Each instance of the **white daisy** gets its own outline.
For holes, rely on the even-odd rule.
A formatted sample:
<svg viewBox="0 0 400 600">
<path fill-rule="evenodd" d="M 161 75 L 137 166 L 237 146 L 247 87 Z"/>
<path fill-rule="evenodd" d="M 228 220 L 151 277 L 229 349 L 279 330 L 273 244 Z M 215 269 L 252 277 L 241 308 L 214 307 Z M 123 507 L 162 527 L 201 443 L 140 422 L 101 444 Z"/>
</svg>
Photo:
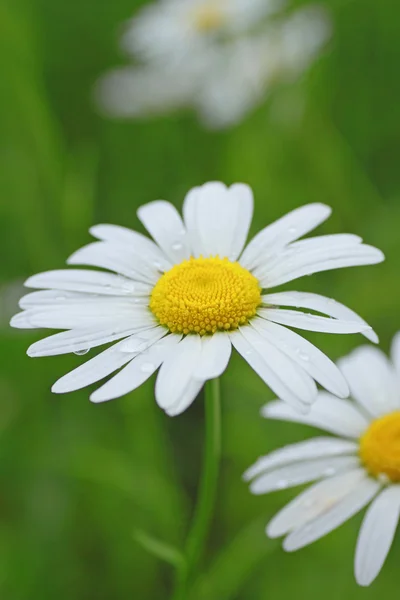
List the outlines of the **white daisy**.
<svg viewBox="0 0 400 600">
<path fill-rule="evenodd" d="M 326 14 L 314 7 L 300 9 L 287 16 L 278 18 L 274 13 L 285 3 L 279 0 L 160 0 L 143 8 L 128 25 L 122 39 L 122 47 L 138 64 L 112 71 L 101 80 L 98 87 L 99 102 L 105 111 L 112 116 L 137 117 L 166 112 L 175 108 L 193 106 L 205 123 L 212 127 L 226 127 L 239 121 L 250 109 L 261 101 L 275 80 L 294 76 L 303 71 L 315 56 L 329 35 L 329 24 Z"/>
<path fill-rule="evenodd" d="M 311 273 L 343 267 L 376 263 L 383 260 L 383 254 L 354 235 L 328 235 L 297 241 L 329 217 L 331 209 L 323 204 L 310 204 L 295 210 L 259 232 L 243 251 L 253 213 L 252 190 L 246 184 L 235 184 L 228 188 L 220 182 L 212 182 L 191 190 L 186 196 L 183 207 L 183 220 L 173 205 L 164 201 L 152 202 L 139 208 L 137 215 L 154 240 L 120 226 L 96 225 L 90 232 L 99 240 L 75 252 L 68 260 L 68 265 L 84 265 L 106 269 L 115 273 L 84 269 L 56 270 L 29 277 L 25 285 L 32 288 L 47 288 L 27 295 L 20 300 L 22 311 L 11 320 L 12 326 L 23 328 L 58 328 L 67 330 L 34 343 L 27 351 L 32 357 L 72 353 L 82 354 L 95 347 L 121 340 L 56 382 L 52 391 L 61 394 L 90 385 L 122 369 L 90 396 L 93 403 L 109 400 L 133 391 L 160 367 L 155 390 L 157 403 L 170 415 L 179 414 L 191 404 L 205 381 L 219 376 L 228 365 L 232 344 L 274 392 L 300 410 L 306 410 L 318 395 L 315 381 L 339 396 L 348 396 L 348 386 L 336 366 L 318 349 L 285 326 L 330 333 L 362 333 L 374 342 L 377 338 L 370 327 L 350 309 L 330 299 L 314 294 L 293 292 L 271 293 L 263 295 L 263 291 Z M 282 308 L 278 306 L 309 309 L 325 314 L 330 318 Z"/>
<path fill-rule="evenodd" d="M 253 494 L 261 494 L 318 480 L 318 482 L 303 492 L 282 509 L 267 526 L 266 533 L 273 538 L 286 535 L 283 546 L 286 551 L 291 552 L 306 546 L 326 535 L 369 504 L 359 535 L 355 555 L 355 578 L 360 585 L 368 586 L 380 572 L 393 541 L 400 514 L 400 331 L 394 338 L 392 349 L 392 363 L 379 349 L 368 346 L 358 348 L 338 363 L 349 384 L 353 401 L 340 399 L 323 391 L 319 395 L 317 401 L 305 417 L 280 401 L 271 402 L 262 409 L 262 414 L 267 418 L 308 424 L 334 434 L 339 437 L 318 437 L 285 447 L 260 458 L 245 474 L 245 480 L 253 480 L 250 487 Z"/>
</svg>

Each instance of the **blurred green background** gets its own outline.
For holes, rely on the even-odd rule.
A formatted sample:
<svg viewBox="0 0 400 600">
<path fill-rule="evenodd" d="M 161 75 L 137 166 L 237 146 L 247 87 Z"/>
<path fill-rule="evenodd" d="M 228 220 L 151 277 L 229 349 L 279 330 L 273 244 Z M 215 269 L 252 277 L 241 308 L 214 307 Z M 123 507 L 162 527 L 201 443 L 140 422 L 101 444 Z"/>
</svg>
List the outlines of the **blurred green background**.
<svg viewBox="0 0 400 600">
<path fill-rule="evenodd" d="M 203 405 L 201 397 L 186 414 L 171 420 L 154 405 L 153 380 L 128 397 L 98 406 L 88 403 L 88 389 L 61 397 L 50 394 L 50 385 L 84 359 L 76 356 L 28 359 L 25 348 L 44 333 L 10 330 L 7 320 L 16 309 L 23 279 L 35 272 L 62 267 L 69 253 L 89 242 L 88 226 L 105 221 L 143 230 L 134 213 L 140 204 L 162 197 L 180 206 L 186 190 L 207 180 L 246 181 L 254 188 L 256 203 L 252 232 L 303 203 L 321 201 L 333 206 L 334 214 L 319 232 L 355 232 L 384 250 L 388 260 L 383 265 L 323 273 L 290 285 L 291 289 L 308 289 L 331 296 L 355 309 L 378 330 L 384 350 L 400 326 L 399 292 L 400 212 L 400 129 L 399 40 L 400 4 L 392 0 L 325 0 L 334 21 L 334 36 L 321 57 L 299 82 L 278 88 L 246 121 L 228 132 L 207 133 L 189 113 L 130 123 L 109 122 L 96 114 L 91 98 L 93 83 L 103 71 L 124 61 L 117 51 L 118 27 L 140 4 L 135 0 L 0 0 L 0 493 L 0 597 L 9 600 L 49 600 L 168 599 L 173 578 L 170 568 L 148 554 L 133 538 L 138 528 L 181 546 L 194 504 L 203 446 Z M 263 421 L 258 415 L 259 407 L 272 396 L 249 367 L 235 355 L 223 380 L 223 461 L 216 512 L 202 574 L 188 600 L 255 600 L 312 597 L 326 600 L 387 597 L 398 593 L 399 535 L 379 580 L 369 590 L 356 589 L 351 567 L 360 515 L 323 540 L 293 555 L 285 555 L 277 542 L 268 541 L 263 532 L 266 521 L 296 490 L 252 498 L 240 477 L 246 466 L 275 446 L 309 437 L 314 432 L 300 426 Z M 335 359 L 363 341 L 361 336 L 331 336 L 320 334 L 309 337 Z"/>
</svg>

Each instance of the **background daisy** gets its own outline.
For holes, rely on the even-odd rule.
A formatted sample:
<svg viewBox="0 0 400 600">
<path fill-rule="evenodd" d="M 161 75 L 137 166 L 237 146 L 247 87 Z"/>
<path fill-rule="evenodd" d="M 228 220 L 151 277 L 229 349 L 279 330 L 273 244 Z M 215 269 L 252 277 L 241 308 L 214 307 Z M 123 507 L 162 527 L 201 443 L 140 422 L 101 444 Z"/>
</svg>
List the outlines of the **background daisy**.
<svg viewBox="0 0 400 600">
<path fill-rule="evenodd" d="M 260 458 L 245 474 L 245 480 L 252 480 L 250 488 L 254 494 L 261 494 L 318 480 L 315 484 L 296 497 L 277 514 L 268 525 L 266 531 L 271 538 L 286 535 L 283 546 L 286 551 L 291 552 L 303 548 L 329 533 L 368 505 L 358 538 L 355 556 L 355 578 L 360 585 L 367 586 L 374 580 L 381 570 L 394 539 L 400 515 L 400 332 L 394 337 L 391 363 L 379 349 L 368 346 L 360 347 L 339 361 L 338 365 L 349 382 L 352 400 L 343 400 L 322 392 L 308 415 L 302 416 L 280 401 L 271 402 L 263 408 L 262 413 L 266 418 L 305 423 L 322 429 L 338 437 L 319 437 L 285 447 Z"/>
<path fill-rule="evenodd" d="M 286 292 L 263 295 L 263 291 L 313 273 L 344 267 L 378 263 L 385 258 L 379 250 L 363 244 L 359 236 L 344 234 L 323 236 L 297 241 L 330 216 L 330 208 L 321 204 L 305 205 L 261 230 L 243 251 L 253 213 L 253 194 L 247 185 L 235 184 L 229 188 L 218 181 L 190 190 L 183 204 L 183 221 L 174 206 L 162 200 L 139 207 L 138 216 L 155 241 L 127 229 L 109 225 L 97 225 L 90 230 L 99 240 L 77 251 L 68 260 L 69 265 L 87 265 L 113 271 L 117 274 L 87 270 L 50 271 L 29 278 L 24 285 L 47 290 L 26 295 L 19 303 L 24 310 L 11 320 L 11 326 L 21 328 L 59 328 L 68 330 L 35 343 L 27 351 L 32 357 L 71 353 L 84 354 L 92 348 L 124 339 L 59 380 L 52 388 L 55 393 L 71 392 L 96 382 L 122 368 L 117 374 L 91 395 L 91 401 L 100 402 L 118 397 L 134 390 L 160 368 L 155 391 L 157 403 L 171 416 L 180 414 L 192 403 L 205 381 L 220 376 L 229 362 L 232 345 L 276 394 L 304 413 L 317 396 L 316 381 L 342 398 L 348 395 L 347 384 L 333 363 L 314 346 L 287 328 L 332 333 L 362 333 L 375 342 L 377 336 L 366 323 L 351 310 L 329 298 L 310 293 Z M 286 308 L 308 309 L 325 314 L 329 318 Z"/>
<path fill-rule="evenodd" d="M 306 7 L 286 15 L 278 13 L 285 3 L 279 0 L 161 0 L 143 8 L 127 25 L 121 41 L 122 47 L 138 64 L 112 71 L 99 82 L 98 93 L 99 103 L 110 116 L 139 117 L 168 111 L 175 108 L 192 106 L 206 125 L 216 128 L 226 127 L 239 122 L 250 109 L 261 102 L 275 82 L 296 77 L 312 62 L 329 35 L 329 19 L 321 9 Z"/>
</svg>

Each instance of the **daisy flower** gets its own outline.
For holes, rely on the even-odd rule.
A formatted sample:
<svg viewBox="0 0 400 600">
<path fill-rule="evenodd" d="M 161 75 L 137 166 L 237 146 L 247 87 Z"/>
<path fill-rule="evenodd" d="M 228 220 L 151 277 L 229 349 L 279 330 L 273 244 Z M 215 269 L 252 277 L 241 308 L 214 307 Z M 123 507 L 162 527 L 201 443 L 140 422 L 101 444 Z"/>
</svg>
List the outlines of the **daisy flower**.
<svg viewBox="0 0 400 600">
<path fill-rule="evenodd" d="M 315 381 L 339 396 L 348 396 L 348 387 L 338 368 L 320 350 L 286 327 L 332 333 L 361 333 L 376 342 L 376 336 L 368 325 L 350 309 L 332 300 L 315 294 L 294 292 L 264 293 L 272 288 L 305 275 L 336 268 L 377 263 L 384 259 L 382 253 L 354 235 L 328 235 L 296 241 L 326 220 L 332 210 L 323 204 L 310 204 L 297 209 L 260 231 L 243 251 L 252 217 L 254 196 L 246 184 L 235 184 L 229 187 L 216 181 L 190 190 L 183 204 L 183 220 L 173 204 L 160 200 L 139 207 L 138 217 L 153 239 L 120 226 L 96 225 L 90 232 L 99 240 L 75 252 L 68 260 L 68 265 L 84 265 L 108 270 L 75 269 L 50 271 L 30 277 L 25 284 L 29 288 L 45 288 L 27 295 L 19 301 L 23 311 L 12 318 L 11 325 L 20 328 L 54 328 L 67 330 L 34 343 L 27 351 L 33 357 L 70 353 L 85 354 L 89 349 L 121 340 L 57 381 L 52 389 L 57 393 L 69 392 L 97 382 L 117 371 L 115 375 L 91 395 L 92 402 L 101 402 L 121 396 L 137 388 L 160 367 L 155 390 L 157 403 L 170 415 L 180 414 L 192 403 L 205 381 L 220 376 L 227 366 L 233 346 L 276 394 L 300 410 L 307 410 L 318 394 Z M 284 307 L 310 309 L 330 317 L 319 316 Z"/>
<path fill-rule="evenodd" d="M 135 65 L 114 70 L 100 80 L 97 92 L 99 103 L 108 115 L 124 117 L 139 117 L 191 106 L 198 112 L 202 121 L 210 127 L 223 128 L 238 122 L 254 106 L 260 103 L 275 81 L 293 77 L 302 72 L 314 58 L 329 36 L 329 22 L 325 13 L 314 7 L 300 9 L 284 17 L 275 15 L 285 2 L 278 0 L 160 0 L 144 7 L 126 27 L 121 42 L 123 50 L 135 61 Z"/>
<path fill-rule="evenodd" d="M 250 488 L 255 495 L 319 480 L 283 508 L 266 527 L 267 535 L 272 538 L 286 536 L 283 545 L 285 551 L 291 552 L 307 546 L 335 529 L 369 504 L 358 538 L 355 556 L 355 578 L 360 585 L 367 586 L 377 577 L 389 552 L 399 520 L 400 510 L 400 332 L 393 340 L 391 362 L 379 349 L 369 346 L 360 347 L 339 361 L 338 365 L 349 382 L 352 400 L 343 400 L 325 392 L 321 392 L 308 415 L 301 415 L 280 401 L 271 402 L 262 409 L 262 414 L 267 418 L 308 424 L 322 429 L 336 436 L 317 437 L 279 449 L 259 459 L 245 474 L 245 480 L 252 480 Z"/>
</svg>

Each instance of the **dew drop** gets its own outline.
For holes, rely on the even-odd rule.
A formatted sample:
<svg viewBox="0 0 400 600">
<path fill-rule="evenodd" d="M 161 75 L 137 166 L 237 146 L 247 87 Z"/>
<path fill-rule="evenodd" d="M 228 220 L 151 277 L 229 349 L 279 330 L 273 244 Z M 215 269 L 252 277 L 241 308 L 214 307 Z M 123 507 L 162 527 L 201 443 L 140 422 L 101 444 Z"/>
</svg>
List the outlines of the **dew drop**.
<svg viewBox="0 0 400 600">
<path fill-rule="evenodd" d="M 130 339 L 128 340 L 121 345 L 120 350 L 121 352 L 128 353 L 133 353 L 137 352 L 142 349 L 143 345 L 147 340 L 144 339 L 139 337 L 134 337 L 136 338 Z"/>
<path fill-rule="evenodd" d="M 75 354 L 79 356 L 81 356 L 87 354 L 90 350 L 90 348 L 86 348 L 88 349 L 85 349 L 74 351 L 74 355 Z"/>
<path fill-rule="evenodd" d="M 55 299 L 58 301 L 62 301 L 66 299 L 66 297 L 62 295 L 58 296 L 57 295 Z"/>
<path fill-rule="evenodd" d="M 295 227 L 291 227 L 288 229 L 288 233 L 291 234 L 296 234 L 297 232 L 297 228 Z"/>
<path fill-rule="evenodd" d="M 303 352 L 300 352 L 299 354 L 299 358 L 305 361 L 309 361 L 310 358 L 308 354 Z"/>
<path fill-rule="evenodd" d="M 253 354 L 253 350 L 246 350 L 245 352 L 245 356 L 251 356 Z"/>
<path fill-rule="evenodd" d="M 177 251 L 181 250 L 183 246 L 181 242 L 177 242 L 173 244 L 172 245 L 172 250 Z"/>
<path fill-rule="evenodd" d="M 140 370 L 144 373 L 151 373 L 155 370 L 155 366 L 153 363 L 149 362 L 146 362 L 141 365 Z"/>
</svg>

